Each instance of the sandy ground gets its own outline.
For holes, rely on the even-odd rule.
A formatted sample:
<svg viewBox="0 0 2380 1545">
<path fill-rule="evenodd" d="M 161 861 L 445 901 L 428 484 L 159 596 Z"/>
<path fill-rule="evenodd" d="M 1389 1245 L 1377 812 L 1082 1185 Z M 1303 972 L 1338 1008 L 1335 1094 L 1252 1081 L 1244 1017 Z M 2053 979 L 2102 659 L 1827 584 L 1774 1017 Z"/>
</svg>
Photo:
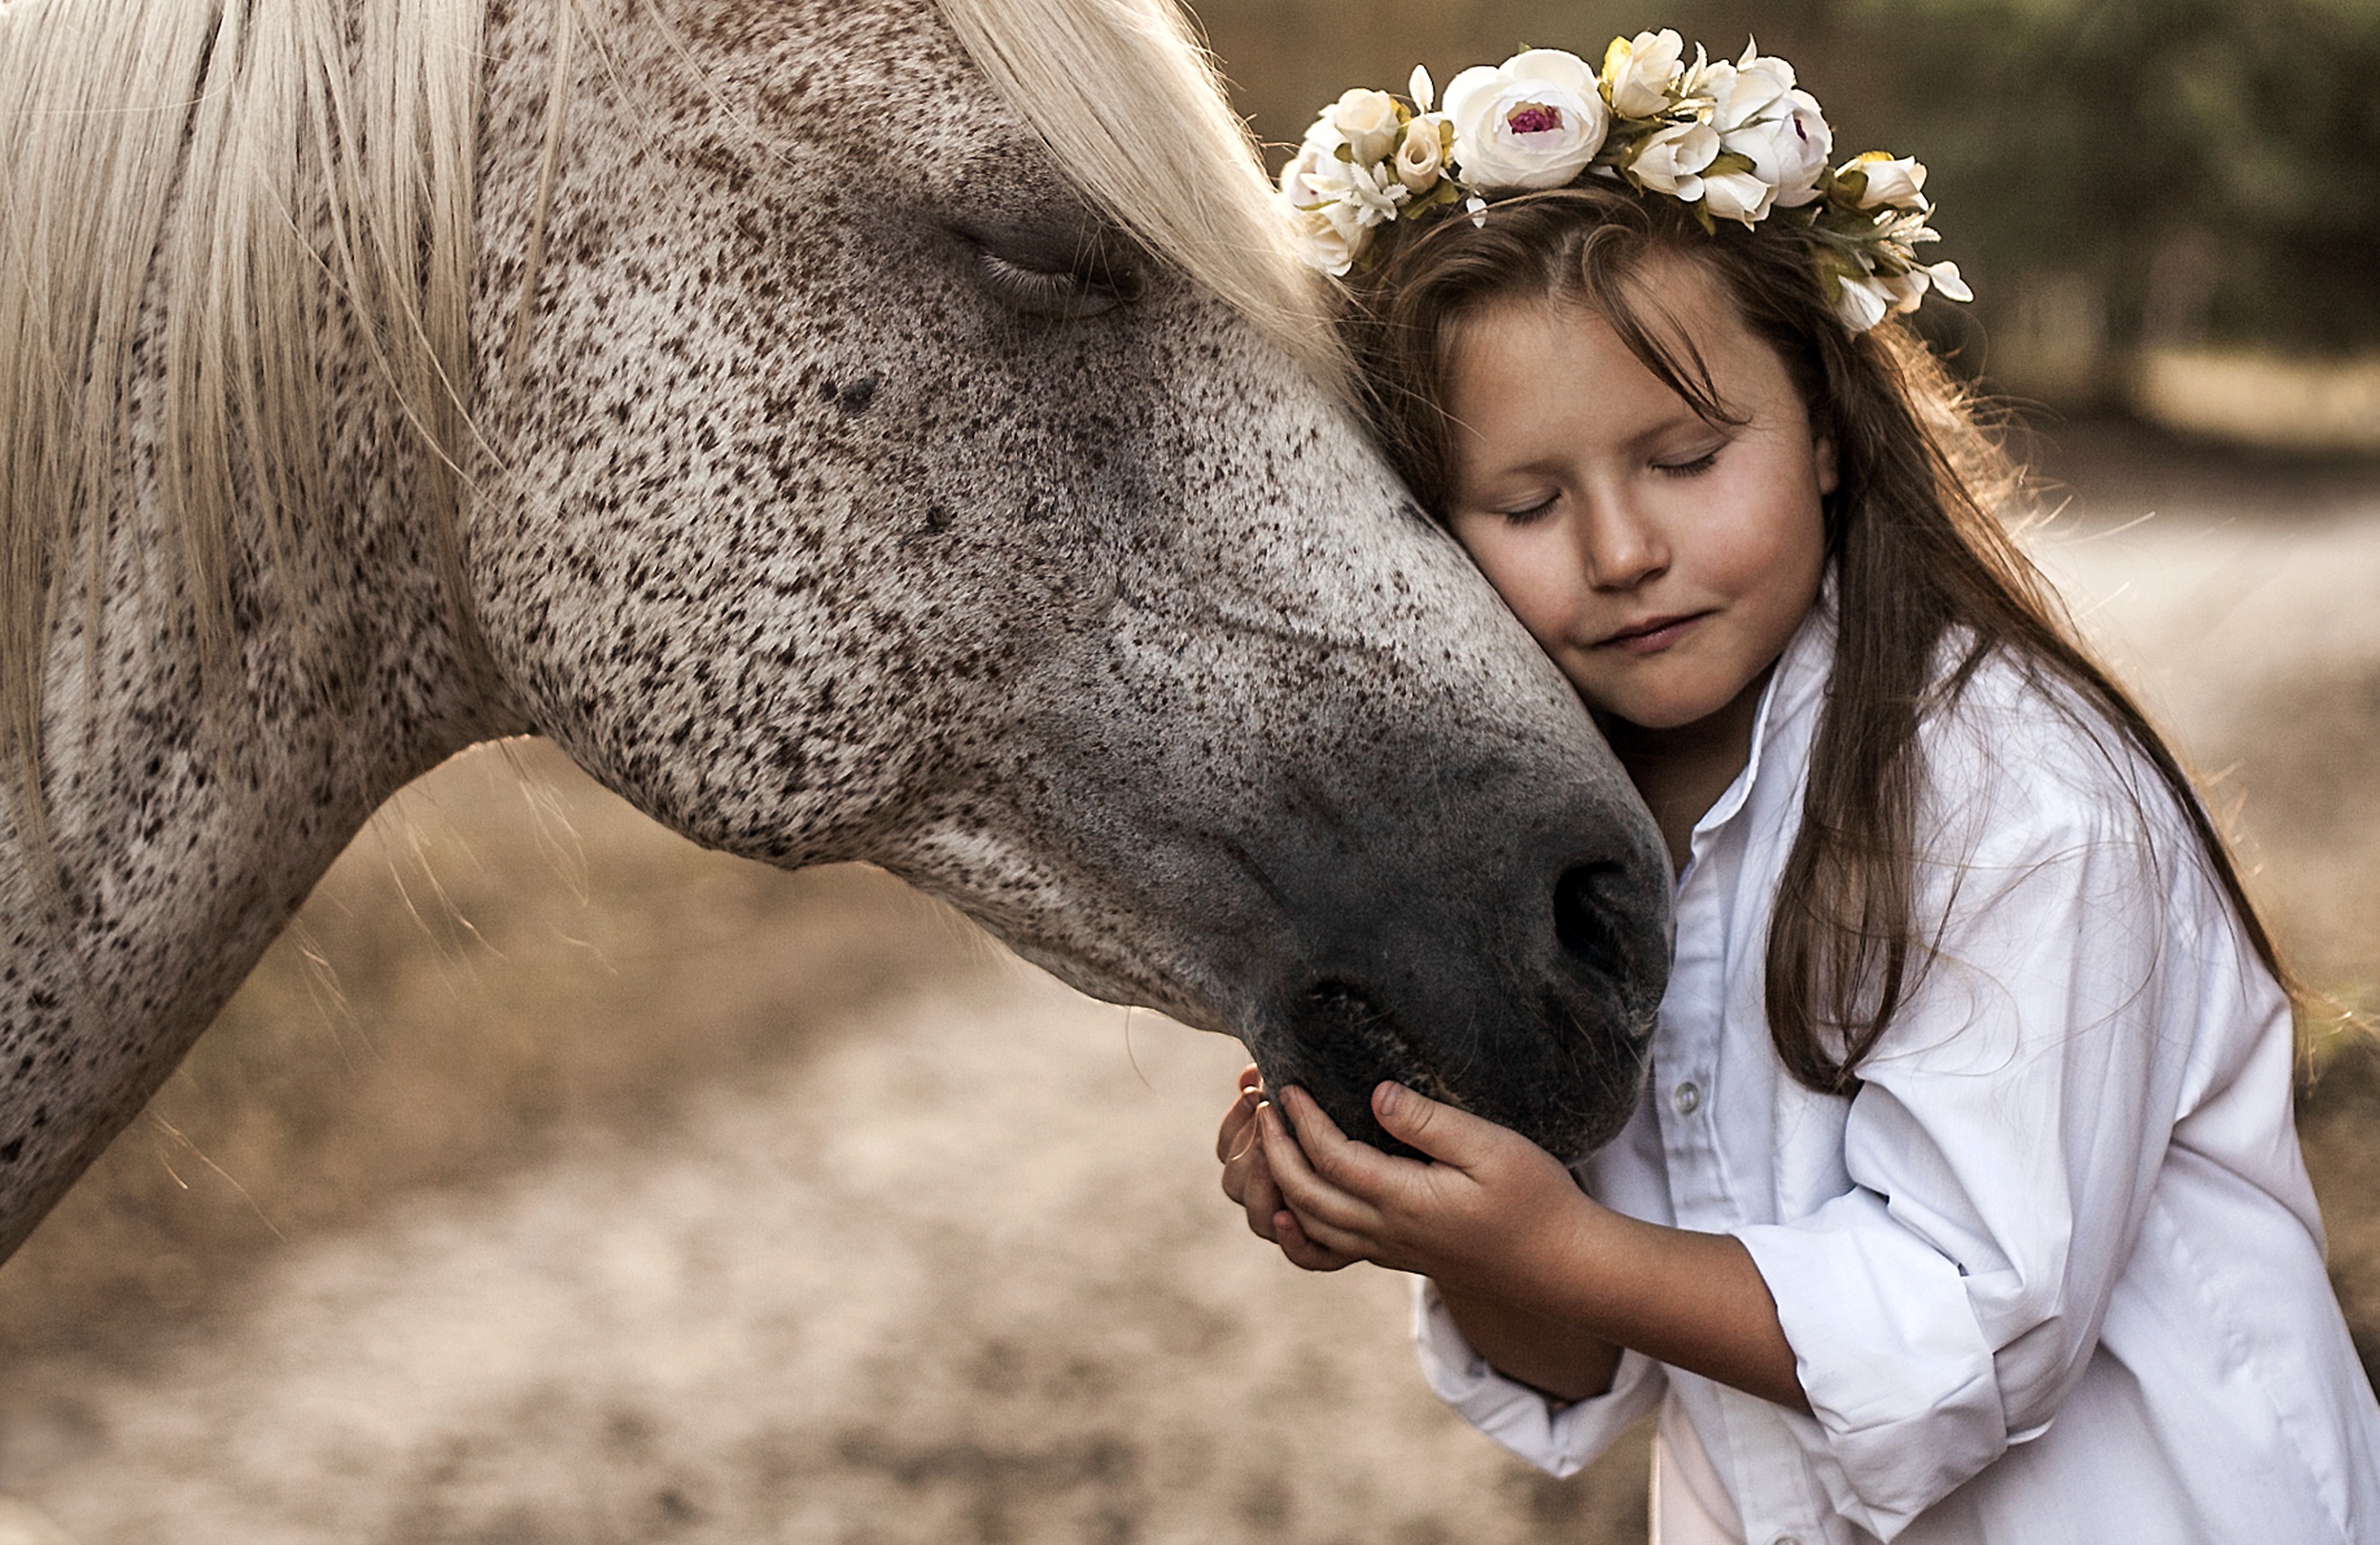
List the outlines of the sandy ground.
<svg viewBox="0 0 2380 1545">
<path fill-rule="evenodd" d="M 534 751 L 477 754 L 438 774 L 360 842 L 173 1085 L 0 1278 L 0 1484 L 87 1544 L 504 1541 L 1613 1541 L 1642 1536 L 1641 1444 L 1566 1482 L 1537 1476 L 1454 1422 L 1419 1389 L 1403 1348 L 1404 1284 L 1369 1269 L 1305 1278 L 1247 1238 L 1214 1190 L 1210 1132 L 1240 1059 L 1232 1044 L 1076 997 L 878 876 L 775 876 L 693 852 Z M 2284 929 L 2320 981 L 2368 1001 L 2380 954 L 2380 496 L 2368 477 L 2174 465 L 2159 447 L 2118 443 L 2053 466 L 2083 491 L 2041 551 L 2236 810 Z M 2380 1087 L 2347 1056 L 2309 1104 L 2305 1131 L 2333 1224 L 2341 1287 L 2363 1328 L 2380 1328 Z"/>
<path fill-rule="evenodd" d="M 11 1481 L 88 1541 L 844 1540 L 1204 1540 L 1281 1536 L 1358 1540 L 1525 1537 L 1464 1525 L 1473 1499 L 1510 1484 L 1496 1457 L 1415 1400 L 1393 1345 L 1403 1306 L 1399 1284 L 1377 1273 L 1312 1291 L 1220 1223 L 1198 1153 L 1238 1060 L 1229 1045 L 1095 1004 L 1021 971 L 883 1006 L 859 1036 L 806 1066 L 687 1099 L 677 1121 L 637 1142 L 595 1132 L 487 1193 L 404 1204 L 371 1230 L 307 1242 L 275 1263 L 220 1326 L 131 1371 L 96 1376 L 71 1357 L 14 1372 L 7 1452 Z"/>
</svg>

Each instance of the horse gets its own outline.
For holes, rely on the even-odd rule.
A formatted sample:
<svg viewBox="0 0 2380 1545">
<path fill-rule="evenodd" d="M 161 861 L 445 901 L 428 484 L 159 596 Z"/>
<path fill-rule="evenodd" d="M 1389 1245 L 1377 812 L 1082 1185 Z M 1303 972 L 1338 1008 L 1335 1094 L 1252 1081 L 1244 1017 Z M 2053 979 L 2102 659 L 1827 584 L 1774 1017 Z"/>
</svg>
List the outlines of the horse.
<svg viewBox="0 0 2380 1545">
<path fill-rule="evenodd" d="M 641 810 L 702 844 L 780 866 L 862 859 L 942 897 L 1080 989 L 1243 1038 L 1271 1082 L 1307 1086 L 1349 1131 L 1379 1140 L 1367 1091 L 1394 1077 L 1577 1157 L 1615 1132 L 1636 1099 L 1666 963 L 1668 871 L 1656 833 L 1575 695 L 1365 438 L 1325 287 L 1297 264 L 1255 149 L 1176 0 L 8 0 L 0 16 L 0 1252 L 10 1251 L 165 1079 L 349 839 L 400 785 L 476 742 L 536 733 Z"/>
</svg>

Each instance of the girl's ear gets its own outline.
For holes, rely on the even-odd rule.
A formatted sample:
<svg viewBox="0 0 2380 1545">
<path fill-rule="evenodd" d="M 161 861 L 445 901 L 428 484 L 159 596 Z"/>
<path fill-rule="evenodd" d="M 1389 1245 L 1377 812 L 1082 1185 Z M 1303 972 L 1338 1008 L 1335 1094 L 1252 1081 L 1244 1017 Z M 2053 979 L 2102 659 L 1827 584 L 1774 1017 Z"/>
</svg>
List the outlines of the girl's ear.
<svg viewBox="0 0 2380 1545">
<path fill-rule="evenodd" d="M 1831 496 L 1838 490 L 1840 480 L 1836 442 L 1834 435 L 1822 429 L 1815 429 L 1813 450 L 1818 491 L 1822 497 Z"/>
</svg>

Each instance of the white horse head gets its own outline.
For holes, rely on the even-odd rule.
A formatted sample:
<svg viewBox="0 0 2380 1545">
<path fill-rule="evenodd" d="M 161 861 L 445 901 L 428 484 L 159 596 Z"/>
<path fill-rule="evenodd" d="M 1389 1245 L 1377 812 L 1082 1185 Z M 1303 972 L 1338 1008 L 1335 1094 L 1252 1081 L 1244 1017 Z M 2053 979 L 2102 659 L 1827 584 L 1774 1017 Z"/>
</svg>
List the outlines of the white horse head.
<svg viewBox="0 0 2380 1545">
<path fill-rule="evenodd" d="M 0 1238 L 11 1243 L 156 1085 L 360 822 L 398 784 L 474 739 L 543 732 L 622 796 L 702 842 L 782 865 L 864 858 L 945 897 L 1072 982 L 1245 1038 L 1274 1080 L 1302 1082 L 1359 1133 L 1371 1082 L 1397 1076 L 1577 1154 L 1616 1129 L 1633 1100 L 1665 966 L 1666 865 L 1648 820 L 1573 695 L 1444 534 L 1414 508 L 1342 405 L 1327 307 L 1287 252 L 1254 157 L 1170 0 L 14 0 L 0 19 L 0 148 L 7 180 L 0 403 L 0 726 L 20 775 L 0 848 L 16 953 L 0 995 Z"/>
</svg>

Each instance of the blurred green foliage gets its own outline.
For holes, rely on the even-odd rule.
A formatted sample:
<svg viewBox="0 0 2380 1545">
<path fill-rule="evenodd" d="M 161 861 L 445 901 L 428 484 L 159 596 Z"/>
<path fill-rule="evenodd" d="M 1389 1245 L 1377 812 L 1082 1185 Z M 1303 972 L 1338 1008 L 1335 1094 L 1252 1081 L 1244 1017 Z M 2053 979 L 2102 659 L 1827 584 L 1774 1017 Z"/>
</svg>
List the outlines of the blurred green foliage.
<svg viewBox="0 0 2380 1545">
<path fill-rule="evenodd" d="M 1566 48 L 1596 59 L 1611 35 L 1667 25 L 1730 56 L 1755 34 L 1762 50 L 1791 58 L 1834 122 L 1840 156 L 1874 147 L 1916 155 L 1931 167 L 1945 256 L 1958 260 L 1979 294 L 1973 309 L 1928 307 L 1930 324 L 2001 384 L 2078 404 L 2112 398 L 2141 347 L 2246 346 L 2330 355 L 2380 349 L 2380 0 L 1675 0 L 1663 9 L 1590 0 L 1195 0 L 1195 7 L 1261 136 L 1294 142 L 1319 105 L 1354 84 L 1400 89 L 1413 62 L 1427 62 L 1441 83 L 1466 64 L 1496 61 L 1516 44 Z"/>
</svg>

